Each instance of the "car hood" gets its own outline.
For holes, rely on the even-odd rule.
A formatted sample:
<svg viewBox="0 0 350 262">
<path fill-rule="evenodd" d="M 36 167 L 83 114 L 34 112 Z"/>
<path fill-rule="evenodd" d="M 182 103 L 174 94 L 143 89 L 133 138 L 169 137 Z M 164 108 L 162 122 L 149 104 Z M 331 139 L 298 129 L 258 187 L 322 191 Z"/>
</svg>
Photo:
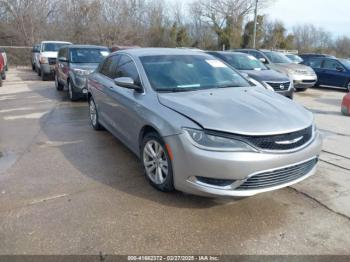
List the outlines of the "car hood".
<svg viewBox="0 0 350 262">
<path fill-rule="evenodd" d="M 42 51 L 41 56 L 49 58 L 57 58 L 58 52 L 43 52 Z"/>
<path fill-rule="evenodd" d="M 284 73 L 288 73 L 288 70 L 292 69 L 293 70 L 305 71 L 306 74 L 314 74 L 314 73 L 313 69 L 308 66 L 300 64 L 290 63 L 286 64 L 270 64 L 269 66 L 270 68 L 278 71 Z"/>
<path fill-rule="evenodd" d="M 75 69 L 79 69 L 93 71 L 97 68 L 99 64 L 97 63 L 72 63 L 70 66 Z"/>
<path fill-rule="evenodd" d="M 189 118 L 201 126 L 206 129 L 245 135 L 267 135 L 287 133 L 303 129 L 312 125 L 313 119 L 313 115 L 301 106 L 295 103 L 291 100 L 269 91 L 253 87 L 247 88 L 234 88 L 203 90 L 199 91 L 175 93 L 158 93 L 158 97 L 161 104 Z"/>
<path fill-rule="evenodd" d="M 272 70 L 242 70 L 240 71 L 249 75 L 249 77 L 250 77 L 258 81 L 266 81 L 266 82 L 270 81 L 285 82 L 290 81 L 288 77 L 285 75 L 276 71 Z"/>
</svg>

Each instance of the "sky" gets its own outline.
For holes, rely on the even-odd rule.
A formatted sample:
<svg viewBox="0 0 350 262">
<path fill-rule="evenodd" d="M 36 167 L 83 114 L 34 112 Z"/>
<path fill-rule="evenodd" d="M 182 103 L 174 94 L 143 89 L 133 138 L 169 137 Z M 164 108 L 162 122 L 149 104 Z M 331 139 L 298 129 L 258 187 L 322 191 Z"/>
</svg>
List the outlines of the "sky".
<svg viewBox="0 0 350 262">
<path fill-rule="evenodd" d="M 346 35 L 350 37 L 350 0 L 274 0 L 270 7 L 261 11 L 267 14 L 272 19 L 277 19 L 283 21 L 288 29 L 291 30 L 294 25 L 309 23 L 317 27 L 322 27 L 333 34 L 336 37 L 342 35 Z"/>
</svg>

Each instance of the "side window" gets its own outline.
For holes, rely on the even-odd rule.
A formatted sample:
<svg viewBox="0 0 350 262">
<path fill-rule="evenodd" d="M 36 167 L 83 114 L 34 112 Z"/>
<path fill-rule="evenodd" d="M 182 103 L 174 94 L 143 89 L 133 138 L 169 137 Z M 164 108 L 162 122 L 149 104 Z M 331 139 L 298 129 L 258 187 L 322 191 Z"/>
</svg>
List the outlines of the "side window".
<svg viewBox="0 0 350 262">
<path fill-rule="evenodd" d="M 254 56 L 255 58 L 259 59 L 263 58 L 266 59 L 262 54 L 256 51 L 250 51 L 250 54 Z"/>
<path fill-rule="evenodd" d="M 311 67 L 314 68 L 321 68 L 322 62 L 324 60 L 320 59 L 310 59 L 306 64 Z"/>
<path fill-rule="evenodd" d="M 113 56 L 106 58 L 103 63 L 101 67 L 100 68 L 100 73 L 104 75 L 109 77 L 111 64 L 112 64 L 112 60 Z"/>
<path fill-rule="evenodd" d="M 135 82 L 140 82 L 138 72 L 136 66 L 131 58 L 126 55 L 121 55 L 116 72 L 116 78 L 119 77 L 128 77 L 132 78 Z"/>
<path fill-rule="evenodd" d="M 343 67 L 340 63 L 335 60 L 329 59 L 325 60 L 325 61 L 323 65 L 323 68 L 326 69 L 331 70 L 335 70 L 339 67 Z"/>
</svg>

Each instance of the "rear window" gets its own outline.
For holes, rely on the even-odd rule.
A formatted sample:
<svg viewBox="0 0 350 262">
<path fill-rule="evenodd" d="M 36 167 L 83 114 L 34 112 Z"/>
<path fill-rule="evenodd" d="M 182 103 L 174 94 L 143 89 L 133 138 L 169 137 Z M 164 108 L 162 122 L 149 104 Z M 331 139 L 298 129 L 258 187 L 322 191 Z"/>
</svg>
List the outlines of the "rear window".
<svg viewBox="0 0 350 262">
<path fill-rule="evenodd" d="M 70 50 L 70 59 L 69 57 L 70 62 L 75 63 L 99 63 L 103 61 L 105 57 L 107 57 L 110 53 L 108 49 L 106 48 L 73 48 L 71 49 Z"/>
<path fill-rule="evenodd" d="M 69 45 L 69 43 L 44 43 L 42 47 L 42 51 L 47 52 L 57 52 L 60 48 L 64 46 Z"/>
</svg>

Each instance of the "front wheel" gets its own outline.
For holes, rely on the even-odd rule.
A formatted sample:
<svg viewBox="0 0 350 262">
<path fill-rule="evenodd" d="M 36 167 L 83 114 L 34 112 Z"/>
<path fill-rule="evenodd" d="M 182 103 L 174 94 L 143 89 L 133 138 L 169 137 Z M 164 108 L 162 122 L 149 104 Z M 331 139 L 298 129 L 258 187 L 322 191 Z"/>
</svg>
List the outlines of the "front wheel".
<svg viewBox="0 0 350 262">
<path fill-rule="evenodd" d="M 55 74 L 55 86 L 57 91 L 62 91 L 63 89 L 63 85 L 59 82 L 57 74 Z"/>
<path fill-rule="evenodd" d="M 78 100 L 79 98 L 78 94 L 74 91 L 73 82 L 72 84 L 71 80 L 68 80 L 67 83 L 68 91 L 69 99 L 73 102 Z"/>
<path fill-rule="evenodd" d="M 346 84 L 345 89 L 346 87 L 347 92 L 350 92 L 350 79 Z"/>
<path fill-rule="evenodd" d="M 143 139 L 141 150 L 141 158 L 146 178 L 150 183 L 154 187 L 159 190 L 165 192 L 170 192 L 175 190 L 173 182 L 173 172 L 171 160 L 168 152 L 164 142 L 160 136 L 156 133 L 147 133 Z"/>
</svg>

